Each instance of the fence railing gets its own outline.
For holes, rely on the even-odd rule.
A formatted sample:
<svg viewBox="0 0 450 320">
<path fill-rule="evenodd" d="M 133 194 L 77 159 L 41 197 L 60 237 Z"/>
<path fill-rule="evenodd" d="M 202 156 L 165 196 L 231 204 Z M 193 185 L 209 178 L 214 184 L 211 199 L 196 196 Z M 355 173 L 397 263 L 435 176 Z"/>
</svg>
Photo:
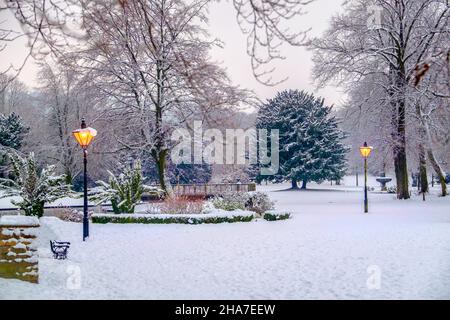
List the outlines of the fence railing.
<svg viewBox="0 0 450 320">
<path fill-rule="evenodd" d="M 222 194 L 228 192 L 248 192 L 256 190 L 256 185 L 253 183 L 239 184 L 241 183 L 230 184 L 224 183 L 212 184 L 177 184 L 172 186 L 174 194 L 177 196 L 200 197 L 209 197 L 218 194 Z M 142 199 L 143 201 L 152 200 L 153 197 L 145 195 L 143 195 Z"/>
<path fill-rule="evenodd" d="M 184 184 L 174 185 L 173 188 L 174 194 L 180 196 L 209 196 L 229 192 L 244 192 L 255 191 L 255 184 L 251 183 L 249 184 Z"/>
</svg>

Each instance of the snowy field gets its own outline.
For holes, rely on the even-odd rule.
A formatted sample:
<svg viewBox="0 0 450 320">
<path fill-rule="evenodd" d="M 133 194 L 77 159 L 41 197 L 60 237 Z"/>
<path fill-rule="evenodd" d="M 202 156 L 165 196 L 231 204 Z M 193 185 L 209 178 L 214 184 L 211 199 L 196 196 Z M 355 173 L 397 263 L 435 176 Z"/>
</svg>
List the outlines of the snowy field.
<svg viewBox="0 0 450 320">
<path fill-rule="evenodd" d="M 311 183 L 309 191 L 289 191 L 287 185 L 260 186 L 259 190 L 268 191 L 279 211 L 288 210 L 294 214 L 291 220 L 274 222 L 258 221 L 247 223 L 208 225 L 91 225 L 91 238 L 85 244 L 81 240 L 81 224 L 64 222 L 52 217 L 43 218 L 40 239 L 40 284 L 36 285 L 14 280 L 0 279 L 0 299 L 261 299 L 389 299 L 393 298 L 408 299 L 424 298 L 450 299 L 450 198 L 429 197 L 425 203 L 416 197 L 407 201 L 397 201 L 392 194 L 370 193 L 369 214 L 362 214 L 362 188 L 353 187 L 350 177 L 343 186 L 317 185 Z M 50 239 L 72 241 L 69 259 L 65 261 L 53 261 L 48 245 Z"/>
</svg>

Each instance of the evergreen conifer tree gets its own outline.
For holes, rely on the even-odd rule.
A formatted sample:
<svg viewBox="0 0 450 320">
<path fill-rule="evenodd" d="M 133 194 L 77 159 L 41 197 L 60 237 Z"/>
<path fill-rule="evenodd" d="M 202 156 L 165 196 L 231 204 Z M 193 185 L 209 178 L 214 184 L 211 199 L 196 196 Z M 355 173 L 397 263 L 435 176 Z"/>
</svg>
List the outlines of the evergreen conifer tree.
<svg viewBox="0 0 450 320">
<path fill-rule="evenodd" d="M 0 116 L 0 145 L 4 147 L 15 149 L 17 150 L 21 147 L 23 139 L 23 135 L 28 131 L 28 127 L 26 127 L 21 118 L 16 113 L 12 113 L 7 116 L 2 114 Z"/>
<path fill-rule="evenodd" d="M 327 179 L 339 179 L 344 175 L 346 167 L 346 154 L 348 150 L 341 141 L 346 136 L 338 127 L 338 120 L 331 113 L 332 108 L 324 105 L 324 100 L 302 91 L 294 90 L 279 92 L 274 99 L 270 99 L 260 108 L 257 118 L 257 129 L 278 129 L 280 133 L 280 167 L 279 174 L 269 177 L 263 177 L 272 181 L 291 180 L 293 188 L 298 188 L 298 182 L 302 180 L 302 188 L 306 188 L 306 184 L 311 181 L 321 182 Z M 260 175 L 256 180 L 261 180 Z"/>
</svg>

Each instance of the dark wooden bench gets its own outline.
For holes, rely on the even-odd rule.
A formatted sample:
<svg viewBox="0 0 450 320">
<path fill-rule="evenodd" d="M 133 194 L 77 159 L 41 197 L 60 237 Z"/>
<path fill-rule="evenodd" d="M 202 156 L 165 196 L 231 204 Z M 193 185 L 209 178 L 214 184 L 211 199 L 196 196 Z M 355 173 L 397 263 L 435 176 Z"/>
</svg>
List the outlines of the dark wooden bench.
<svg viewBox="0 0 450 320">
<path fill-rule="evenodd" d="M 64 242 L 54 241 L 50 240 L 50 244 L 51 250 L 55 259 L 62 260 L 66 259 L 67 257 L 68 250 L 70 246 L 70 242 Z"/>
</svg>

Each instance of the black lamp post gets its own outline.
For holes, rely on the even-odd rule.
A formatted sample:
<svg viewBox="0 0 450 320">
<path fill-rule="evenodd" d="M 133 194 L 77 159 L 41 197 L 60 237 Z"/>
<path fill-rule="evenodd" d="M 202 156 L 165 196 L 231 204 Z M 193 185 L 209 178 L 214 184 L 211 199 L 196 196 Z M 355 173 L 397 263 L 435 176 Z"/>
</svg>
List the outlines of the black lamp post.
<svg viewBox="0 0 450 320">
<path fill-rule="evenodd" d="M 83 165 L 84 179 L 83 183 L 84 189 L 83 218 L 83 242 L 89 235 L 89 231 L 88 208 L 87 185 L 87 149 L 93 138 L 97 135 L 97 131 L 94 129 L 86 126 L 85 119 L 84 121 L 84 117 L 81 122 L 81 128 L 76 130 L 72 132 L 76 140 L 83 149 Z"/>
<path fill-rule="evenodd" d="M 367 142 L 364 142 L 364 144 L 360 149 L 360 153 L 363 158 L 364 158 L 364 212 L 367 213 L 368 211 L 368 202 L 367 183 L 367 159 L 369 156 L 373 148 L 367 145 Z"/>
</svg>

